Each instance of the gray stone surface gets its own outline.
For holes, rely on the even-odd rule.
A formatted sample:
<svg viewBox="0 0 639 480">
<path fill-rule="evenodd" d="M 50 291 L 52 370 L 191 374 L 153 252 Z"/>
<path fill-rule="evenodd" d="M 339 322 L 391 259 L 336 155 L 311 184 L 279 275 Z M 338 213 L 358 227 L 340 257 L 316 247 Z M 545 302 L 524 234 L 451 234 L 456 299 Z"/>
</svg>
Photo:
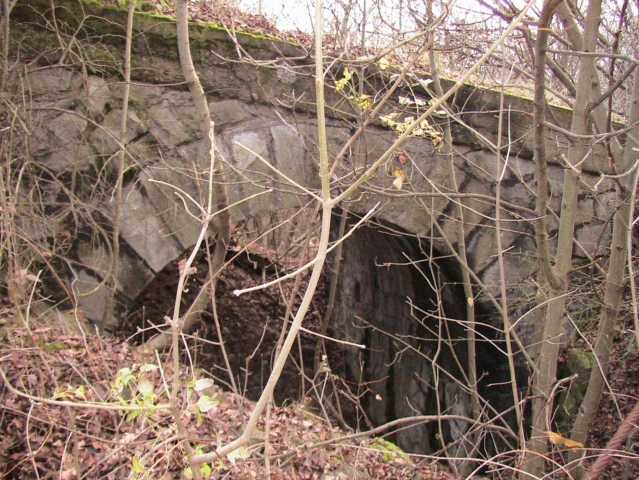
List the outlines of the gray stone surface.
<svg viewBox="0 0 639 480">
<path fill-rule="evenodd" d="M 99 154 L 108 156 L 120 150 L 120 133 L 122 114 L 122 109 L 114 109 L 105 116 L 101 126 L 104 128 L 99 128 L 93 131 L 91 138 L 92 144 Z M 133 109 L 129 109 L 127 117 L 127 131 L 125 142 L 126 144 L 147 131 L 146 127 Z"/>
<path fill-rule="evenodd" d="M 528 292 L 530 285 L 529 281 L 533 280 L 533 277 L 536 270 L 536 259 L 533 251 L 515 244 L 514 244 L 503 254 L 504 264 L 504 280 L 508 291 L 515 294 L 515 297 L 510 297 L 511 302 L 515 298 L 525 296 Z M 485 291 L 480 291 L 480 294 L 486 293 L 491 295 L 496 298 L 502 297 L 500 291 L 502 278 L 500 272 L 499 264 L 495 261 L 487 268 L 483 272 L 480 277 L 485 286 Z M 485 297 L 481 300 L 488 301 Z M 528 248 L 532 245 L 526 245 Z"/>
<path fill-rule="evenodd" d="M 284 164 L 280 165 L 272 156 L 270 146 L 273 142 L 269 129 L 261 129 L 232 135 L 229 141 L 235 167 L 240 171 L 235 177 L 237 182 L 235 192 L 230 194 L 231 201 L 237 202 L 254 195 L 263 193 L 268 189 L 274 189 L 273 193 L 263 194 L 249 201 L 243 202 L 237 207 L 233 213 L 236 219 L 239 211 L 246 218 L 270 210 L 277 210 L 300 204 L 294 200 L 302 192 L 297 188 L 287 183 L 283 178 L 271 169 L 261 160 L 240 145 L 245 146 L 257 154 L 270 165 L 292 177 L 296 177 L 300 169 Z"/>
<path fill-rule="evenodd" d="M 470 266 L 476 273 L 480 273 L 489 265 L 493 264 L 497 258 L 496 230 L 494 226 L 483 225 L 475 235 L 471 237 L 467 244 L 468 257 Z M 509 249 L 519 236 L 515 232 L 508 230 L 501 230 L 501 236 L 502 248 Z"/>
<path fill-rule="evenodd" d="M 106 104 L 111 98 L 111 92 L 108 84 L 104 79 L 94 76 L 89 76 L 86 81 L 86 83 L 82 85 L 82 98 L 87 110 L 92 117 L 96 117 L 100 115 L 104 112 Z"/>
<path fill-rule="evenodd" d="M 144 264 L 139 257 L 133 257 L 125 251 L 121 255 L 119 262 L 119 269 L 118 282 L 119 292 L 131 300 L 134 300 L 155 277 L 155 273 Z M 101 279 L 105 279 L 111 267 L 111 263 L 108 251 L 102 244 L 86 241 L 81 241 L 78 246 L 77 253 L 78 259 L 81 263 L 83 267 L 90 269 Z"/>
<path fill-rule="evenodd" d="M 615 210 L 615 206 L 618 196 L 614 190 L 600 189 L 600 193 L 596 194 L 594 204 L 595 202 L 595 214 L 598 219 L 603 220 L 612 220 Z"/>
<path fill-rule="evenodd" d="M 146 135 L 140 138 L 140 139 L 128 144 L 127 149 L 126 164 L 128 168 L 142 169 L 146 167 L 152 168 L 152 166 L 163 160 L 164 155 L 158 148 L 153 138 Z"/>
<path fill-rule="evenodd" d="M 58 145 L 67 146 L 76 142 L 79 140 L 86 129 L 88 124 L 87 120 L 80 115 L 76 115 L 72 113 L 63 113 L 59 115 L 46 125 L 50 138 L 49 140 L 54 140 Z"/>
<path fill-rule="evenodd" d="M 201 192 L 205 198 L 201 198 L 193 179 L 195 175 L 190 171 L 186 165 L 181 165 L 181 168 L 171 168 L 171 164 L 164 163 L 145 170 L 140 177 L 140 181 L 148 198 L 149 202 L 167 227 L 167 231 L 179 241 L 182 249 L 187 249 L 195 243 L 200 231 L 200 222 L 196 219 L 201 218 L 201 211 L 180 192 L 186 192 L 204 208 L 206 208 L 206 192 Z M 185 199 L 185 204 L 179 200 L 180 196 Z"/>
<path fill-rule="evenodd" d="M 36 117 L 35 126 L 32 136 L 33 153 L 40 158 L 47 167 L 55 171 L 83 170 L 91 166 L 94 160 L 93 153 L 86 141 L 85 134 L 89 122 L 81 114 L 69 113 L 64 113 L 54 116 L 47 112 Z"/>
<path fill-rule="evenodd" d="M 108 293 L 105 287 L 99 279 L 82 270 L 77 273 L 77 280 L 73 285 L 75 294 L 77 295 L 78 304 L 80 308 L 88 318 L 98 323 L 102 322 L 103 316 L 105 309 Z M 102 328 L 108 328 L 114 325 L 101 325 Z"/>
<path fill-rule="evenodd" d="M 208 103 L 211 116 L 217 127 L 223 126 L 230 123 L 235 123 L 247 120 L 253 116 L 246 104 L 238 100 L 223 100 Z"/>
<path fill-rule="evenodd" d="M 254 171 L 259 171 L 270 172 L 259 159 L 257 155 L 272 164 L 273 162 L 268 147 L 269 140 L 267 136 L 268 132 L 259 132 L 247 132 L 236 134 L 231 138 L 233 155 L 236 167 L 241 170 L 245 170 L 250 168 Z"/>
<path fill-rule="evenodd" d="M 473 175 L 481 180 L 490 184 L 495 182 L 497 178 L 497 171 L 501 172 L 504 167 L 504 158 L 498 159 L 494 153 L 481 150 L 482 151 L 472 151 L 465 154 L 464 157 Z M 510 179 L 512 173 L 507 167 L 504 176 L 504 180 Z"/>
<path fill-rule="evenodd" d="M 40 68 L 29 72 L 26 77 L 28 86 L 32 95 L 48 95 L 54 93 L 58 93 L 71 90 L 74 78 L 74 74 L 71 70 L 59 67 L 49 67 L 45 68 Z"/>
<path fill-rule="evenodd" d="M 273 138 L 274 152 L 274 157 L 279 165 L 285 166 L 294 168 L 291 178 L 303 185 L 307 184 L 308 180 L 313 172 L 306 160 L 306 150 L 303 133 L 291 125 L 280 125 L 271 128 L 271 134 Z"/>
<path fill-rule="evenodd" d="M 298 77 L 298 75 L 285 61 L 276 68 L 276 72 L 277 78 L 285 84 L 292 85 L 294 84 Z"/>
<path fill-rule="evenodd" d="M 120 279 L 129 292 L 137 292 L 130 285 L 139 280 L 143 286 L 150 278 L 147 269 L 158 272 L 194 243 L 199 231 L 199 222 L 187 213 L 176 192 L 181 190 L 205 204 L 209 156 L 206 145 L 199 139 L 197 121 L 188 92 L 152 85 L 132 85 L 128 140 L 144 135 L 143 139 L 130 145 L 129 165 L 139 170 L 135 180 L 127 186 L 122 239 L 140 256 L 140 263 L 126 259 L 131 279 Z M 244 102 L 238 98 L 214 98 L 209 102 L 217 128 L 217 161 L 227 161 L 227 182 L 230 202 L 236 202 L 272 187 L 275 191 L 234 207 L 230 212 L 233 222 L 299 206 L 308 200 L 300 189 L 290 185 L 239 144 L 243 144 L 260 155 L 270 164 L 306 188 L 319 189 L 315 119 L 311 116 Z M 424 238 L 432 238 L 439 252 L 446 252 L 445 242 L 431 231 L 432 215 L 439 220 L 446 236 L 457 236 L 453 205 L 446 198 L 421 195 L 449 191 L 448 158 L 436 150 L 429 139 L 414 138 L 402 147 L 412 161 L 402 166 L 394 157 L 373 176 L 367 187 L 344 203 L 351 211 L 364 214 L 382 200 L 376 218 Z M 34 155 L 55 171 L 86 170 L 94 160 L 94 151 L 107 156 L 117 151 L 117 144 L 105 135 L 103 128 L 118 136 L 121 111 L 117 108 L 102 116 L 107 104 L 121 105 L 122 85 L 91 75 L 83 79 L 64 69 L 47 69 L 50 78 L 39 72 L 32 73 L 30 78 L 36 85 L 35 92 L 43 96 L 56 91 L 60 97 L 78 89 L 85 110 L 101 122 L 101 128 L 94 128 L 81 114 L 37 111 L 34 116 Z M 498 284 L 495 268 L 494 207 L 491 201 L 469 197 L 459 200 L 465 205 L 466 239 L 471 266 L 488 282 L 490 291 L 495 295 Z M 611 228 L 607 218 L 611 216 L 615 198 L 609 183 L 603 182 L 595 194 L 586 189 L 580 196 L 577 223 L 577 236 L 591 254 L 601 254 Z M 496 158 L 494 154 L 459 145 L 455 162 L 462 193 L 494 196 Z M 527 244 L 527 253 L 517 247 L 505 255 L 509 285 L 532 277 L 536 262 L 520 259 L 535 257 L 534 244 L 519 241 L 531 237 L 533 226 L 522 220 L 512 224 L 513 217 L 504 212 L 502 239 L 504 248 Z M 396 138 L 394 133 L 372 127 L 349 151 L 336 172 L 336 178 L 346 178 L 343 188 L 387 149 Z M 534 162 L 511 154 L 501 191 L 504 201 L 534 209 Z M 333 158 L 349 138 L 349 129 L 335 120 L 329 120 L 328 135 L 329 155 Z M 553 208 L 558 212 L 563 179 L 563 169 L 553 164 L 549 169 Z M 401 191 L 392 188 L 393 170 L 401 167 L 408 177 Z M 581 178 L 588 189 L 594 187 L 599 178 L 585 174 Z M 556 228 L 556 221 L 549 217 L 549 229 Z M 193 214 L 198 215 L 197 209 L 187 201 Z M 86 142 L 89 136 L 94 149 Z M 523 178 L 527 186 L 518 181 Z"/>
<path fill-rule="evenodd" d="M 15 224 L 18 234 L 31 240 L 45 241 L 46 238 L 54 238 L 65 231 L 63 219 L 57 216 L 47 217 L 43 217 L 38 215 L 34 215 L 28 199 L 23 198 L 22 208 L 19 209 Z"/>
<path fill-rule="evenodd" d="M 149 266 L 156 273 L 163 269 L 168 263 L 178 257 L 182 250 L 147 198 L 138 189 L 134 187 L 125 189 L 124 196 L 125 200 L 122 219 L 121 236 Z"/>
<path fill-rule="evenodd" d="M 468 197 L 452 199 L 448 209 L 447 215 L 442 217 L 440 221 L 446 220 L 442 226 L 447 237 L 451 239 L 457 239 L 458 235 L 458 217 L 457 213 L 458 205 L 462 205 L 463 211 L 465 228 L 464 229 L 466 241 L 468 243 L 472 231 L 476 230 L 479 226 L 488 222 L 494 217 L 494 202 L 481 198 Z M 490 198 L 492 194 L 490 187 L 481 181 L 472 178 L 461 187 L 462 192 L 471 192 L 475 194 L 485 195 Z"/>
<path fill-rule="evenodd" d="M 529 159 L 524 159 L 518 156 L 514 156 L 509 159 L 508 165 L 513 174 L 518 178 L 528 179 L 535 175 L 536 169 L 535 163 Z"/>
<path fill-rule="evenodd" d="M 189 93 L 167 90 L 163 96 L 160 103 L 150 106 L 146 112 L 148 119 L 149 127 L 151 132 L 159 144 L 170 148 L 178 145 L 196 140 L 199 136 L 199 126 L 196 114 L 193 108 Z"/>
<path fill-rule="evenodd" d="M 344 145 L 350 138 L 350 134 L 348 129 L 343 127 L 334 127 L 328 126 L 327 129 L 329 158 L 335 158 L 336 156 Z M 306 142 L 309 148 L 311 155 L 315 157 L 315 163 L 319 164 L 317 160 L 317 148 L 316 135 L 312 126 L 307 129 Z M 343 161 L 345 165 L 352 167 L 352 155 L 348 153 Z"/>
<path fill-rule="evenodd" d="M 584 225 L 576 229 L 576 238 L 581 244 L 591 257 L 594 257 L 606 254 L 609 246 L 610 245 L 611 235 L 610 223 L 599 221 L 594 221 L 589 224 Z M 580 252 L 575 248 L 576 253 Z"/>
</svg>

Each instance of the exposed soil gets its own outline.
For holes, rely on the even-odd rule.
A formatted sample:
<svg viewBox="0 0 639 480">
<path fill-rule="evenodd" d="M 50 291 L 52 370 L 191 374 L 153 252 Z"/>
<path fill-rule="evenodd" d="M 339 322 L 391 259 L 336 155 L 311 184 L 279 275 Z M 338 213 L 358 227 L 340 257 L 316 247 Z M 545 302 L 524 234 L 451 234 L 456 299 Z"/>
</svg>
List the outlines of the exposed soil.
<svg viewBox="0 0 639 480">
<path fill-rule="evenodd" d="M 232 290 L 251 287 L 276 278 L 277 272 L 282 276 L 285 266 L 271 264 L 263 255 L 242 253 L 223 272 L 218 280 L 216 296 L 222 335 L 230 363 L 238 388 L 243 395 L 254 400 L 259 396 L 269 376 L 276 346 L 281 333 L 287 308 L 286 304 L 294 293 L 294 280 L 288 280 L 267 288 L 236 297 Z M 140 297 L 137 308 L 127 321 L 130 326 L 146 328 L 153 324 L 162 324 L 164 317 L 172 313 L 178 273 L 177 262 L 173 262 L 149 285 Z M 312 378 L 314 355 L 317 337 L 302 331 L 298 345 L 294 349 L 275 392 L 275 401 L 280 404 L 303 399 L 308 388 L 308 378 Z M 203 323 L 193 335 L 206 341 L 189 341 L 192 357 L 196 364 L 224 383 L 230 384 L 210 305 L 203 317 Z M 183 310 L 189 306 L 206 281 L 208 269 L 206 256 L 202 254 L 196 260 L 197 273 L 190 278 L 182 304 Z M 324 282 L 322 282 L 304 321 L 304 327 L 311 331 L 318 331 L 325 306 Z M 287 325 L 291 322 L 304 292 L 303 281 L 295 293 Z M 136 342 L 144 341 L 145 335 L 135 335 Z M 227 258 L 233 257 L 236 253 L 231 251 Z M 301 374 L 302 370 L 306 376 L 306 381 Z"/>
</svg>

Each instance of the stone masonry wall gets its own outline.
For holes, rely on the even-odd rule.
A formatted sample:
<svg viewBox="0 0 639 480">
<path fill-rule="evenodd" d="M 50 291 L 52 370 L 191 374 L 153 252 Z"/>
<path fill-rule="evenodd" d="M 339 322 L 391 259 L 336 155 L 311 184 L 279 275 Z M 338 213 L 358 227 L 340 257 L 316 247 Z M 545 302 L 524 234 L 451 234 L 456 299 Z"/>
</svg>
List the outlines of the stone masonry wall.
<svg viewBox="0 0 639 480">
<path fill-rule="evenodd" d="M 463 204 L 467 221 L 466 236 L 470 266 L 484 285 L 478 288 L 478 301 L 490 308 L 490 296 L 499 296 L 493 201 L 499 160 L 508 162 L 502 185 L 504 202 L 502 239 L 508 288 L 522 298 L 531 298 L 536 267 L 533 219 L 534 164 L 531 159 L 531 103 L 517 97 L 506 97 L 505 106 L 510 113 L 508 139 L 514 139 L 508 154 L 498 159 L 476 132 L 495 142 L 497 93 L 465 86 L 453 103 L 467 127 L 455 126 L 455 164 L 463 198 L 440 195 L 449 191 L 447 160 L 428 138 L 413 138 L 404 149 L 412 161 L 407 167 L 392 159 L 345 207 L 362 215 L 381 202 L 376 218 L 432 242 L 441 253 L 449 248 L 431 224 L 436 220 L 450 236 L 457 228 L 451 215 L 453 201 Z M 230 202 L 237 202 L 256 193 L 272 190 L 231 209 L 233 223 L 264 213 L 304 205 L 310 197 L 267 168 L 249 149 L 308 190 L 319 188 L 312 79 L 308 60 L 300 60 L 298 47 L 280 42 L 240 35 L 238 41 L 256 60 L 270 60 L 269 65 L 240 62 L 226 32 L 194 26 L 194 49 L 198 69 L 209 97 L 220 157 L 228 164 Z M 179 198 L 173 185 L 197 199 L 202 197 L 209 160 L 201 147 L 190 96 L 181 83 L 171 21 L 141 14 L 136 21 L 134 75 L 128 119 L 127 170 L 122 238 L 120 305 L 130 304 L 159 271 L 193 245 L 199 228 L 196 220 L 185 212 L 185 203 L 197 215 L 193 206 Z M 36 26 L 50 13 L 48 0 L 18 1 L 11 49 L 24 62 L 37 56 L 37 62 L 14 69 L 13 87 L 27 91 L 33 159 L 54 176 L 73 176 L 89 179 L 106 172 L 120 147 L 117 141 L 122 101 L 122 84 L 115 73 L 121 53 L 121 38 L 104 34 L 106 29 L 122 30 L 123 12 L 87 4 L 84 13 L 109 18 L 107 23 L 93 17 L 85 22 L 75 38 L 85 49 L 85 70 L 73 65 L 58 66 L 60 55 L 43 47 L 56 40 L 51 32 Z M 575 256 L 601 255 L 609 237 L 613 195 L 610 185 L 600 184 L 597 195 L 585 188 L 580 198 Z M 109 267 L 104 243 L 80 236 L 75 243 L 77 288 L 80 304 L 90 318 L 100 321 L 106 292 L 100 283 Z M 392 144 L 395 133 L 375 123 L 357 144 L 334 177 L 336 192 Z M 329 147 L 333 156 L 349 137 L 357 109 L 329 87 Z M 563 170 L 557 153 L 569 145 L 565 138 L 549 131 L 550 176 L 553 210 L 559 211 Z M 57 22 L 71 31 L 78 21 L 77 1 L 58 0 Z M 586 161 L 583 181 L 586 187 L 594 186 L 606 162 L 596 155 Z M 408 178 L 401 192 L 392 187 L 392 171 L 404 167 Z M 569 112 L 555 108 L 551 113 L 555 121 L 565 125 Z M 109 219 L 113 204 L 104 202 L 92 206 Z M 411 114 L 395 99 L 387 110 Z M 24 227 L 56 232 L 54 220 L 46 225 Z M 517 325 L 524 338 L 528 329 L 525 320 Z M 385 88 L 378 71 L 370 78 Z M 527 309 L 524 301 L 512 314 L 519 315 Z M 553 241 L 557 222 L 551 221 Z M 60 192 L 49 192 L 53 199 Z"/>
</svg>

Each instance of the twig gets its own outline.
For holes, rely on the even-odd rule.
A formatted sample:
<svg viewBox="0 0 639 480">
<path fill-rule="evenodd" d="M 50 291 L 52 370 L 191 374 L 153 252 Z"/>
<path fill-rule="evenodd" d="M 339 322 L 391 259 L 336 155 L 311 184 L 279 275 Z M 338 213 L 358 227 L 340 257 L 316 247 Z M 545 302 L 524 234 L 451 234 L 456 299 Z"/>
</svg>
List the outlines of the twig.
<svg viewBox="0 0 639 480">
<path fill-rule="evenodd" d="M 611 451 L 615 451 L 620 449 L 625 441 L 637 427 L 639 420 L 639 402 L 637 402 L 632 410 L 624 420 L 616 432 L 606 445 L 606 450 Z M 608 453 L 604 453 L 600 455 L 587 473 L 586 480 L 596 480 L 600 478 L 612 460 L 612 455 Z"/>
<path fill-rule="evenodd" d="M 253 410 L 242 434 L 235 440 L 210 453 L 193 457 L 192 462 L 197 465 L 227 454 L 248 443 L 252 437 L 258 421 L 267 405 L 271 400 L 275 386 L 279 379 L 289 354 L 294 343 L 318 285 L 327 253 L 330 235 L 332 210 L 334 205 L 331 201 L 330 180 L 326 126 L 324 90 L 324 74 L 322 64 L 322 15 L 323 1 L 317 0 L 316 5 L 315 45 L 316 51 L 315 65 L 316 69 L 315 74 L 317 105 L 318 139 L 320 166 L 320 174 L 322 198 L 322 223 L 318 247 L 318 252 L 306 290 L 294 319 L 280 351 L 274 363 L 272 371 L 266 384 Z"/>
<path fill-rule="evenodd" d="M 256 286 L 243 289 L 237 289 L 233 291 L 234 295 L 239 296 L 251 292 L 267 288 L 288 279 L 293 278 L 310 267 L 314 267 L 321 259 L 319 253 L 313 259 L 294 271 L 287 274 L 276 279 Z M 330 253 L 349 237 L 364 223 L 373 215 L 381 203 L 378 202 L 342 237 L 335 242 L 328 248 L 326 253 Z"/>
<path fill-rule="evenodd" d="M 159 411 L 171 409 L 169 404 L 160 404 L 143 408 L 137 406 L 98 402 L 77 402 L 49 399 L 32 395 L 21 391 L 12 385 L 5 374 L 4 370 L 0 366 L 0 376 L 8 389 L 13 393 L 21 397 L 26 398 L 34 402 L 38 402 L 56 406 L 76 408 L 85 408 L 115 411 L 134 411 L 138 412 L 143 411 Z"/>
</svg>

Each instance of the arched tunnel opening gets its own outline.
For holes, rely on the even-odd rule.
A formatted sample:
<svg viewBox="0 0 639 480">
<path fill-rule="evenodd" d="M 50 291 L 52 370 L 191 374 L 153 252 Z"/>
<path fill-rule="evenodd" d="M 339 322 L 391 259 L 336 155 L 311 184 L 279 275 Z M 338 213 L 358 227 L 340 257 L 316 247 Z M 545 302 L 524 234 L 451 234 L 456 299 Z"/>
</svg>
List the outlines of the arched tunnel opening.
<svg viewBox="0 0 639 480">
<path fill-rule="evenodd" d="M 430 243 L 393 226 L 372 222 L 356 230 L 343 245 L 339 279 L 331 328 L 331 335 L 354 343 L 365 345 L 365 349 L 341 348 L 339 374 L 349 386 L 349 398 L 342 397 L 342 409 L 355 427 L 373 427 L 400 418 L 421 415 L 453 414 L 468 415 L 470 402 L 468 392 L 466 335 L 464 326 L 465 316 L 463 287 L 458 280 L 454 262 L 435 251 Z M 461 432 L 467 425 L 428 423 L 401 430 L 391 437 L 404 451 L 417 453 L 433 452 Z M 332 267 L 337 264 L 334 257 Z"/>
<path fill-rule="evenodd" d="M 327 331 L 322 326 L 327 311 L 331 281 L 337 265 L 336 248 L 328 259 L 322 281 L 304 323 L 304 327 L 275 392 L 275 403 L 302 402 L 316 413 L 344 426 L 364 430 L 404 417 L 443 414 L 470 416 L 470 405 L 465 317 L 465 299 L 459 269 L 454 259 L 435 250 L 430 242 L 391 225 L 369 219 L 342 243 L 336 292 Z M 269 242 L 244 252 L 239 243 L 229 249 L 227 260 L 233 260 L 218 280 L 217 307 L 230 367 L 240 393 L 253 400 L 259 396 L 270 374 L 276 346 L 284 325 L 290 324 L 304 291 L 305 277 L 298 282 L 290 280 L 268 288 L 237 297 L 232 290 L 253 286 L 285 274 L 300 264 L 299 259 L 290 263 Z M 129 333 L 157 324 L 172 310 L 178 274 L 177 260 L 159 274 L 138 299 L 129 316 Z M 432 453 L 462 436 L 468 425 L 462 422 L 431 422 L 399 429 L 387 438 L 409 453 Z M 231 387 L 210 307 L 204 314 L 202 325 L 190 335 L 196 339 L 186 361 L 192 361 L 209 372 L 223 385 Z M 477 363 L 480 369 L 482 395 L 486 395 L 485 386 L 491 383 L 499 385 L 501 367 L 490 344 L 479 342 Z M 183 307 L 187 307 L 207 280 L 207 259 L 203 250 L 195 263 L 197 271 L 190 279 L 183 300 Z M 297 249 L 297 255 L 313 255 L 312 238 L 306 247 Z M 335 214 L 332 241 L 337 239 L 341 214 Z M 501 389 L 507 394 L 506 384 L 486 396 L 499 398 Z M 346 231 L 350 229 L 357 220 L 354 216 L 347 219 Z M 244 232 L 247 239 L 256 232 Z"/>
</svg>

